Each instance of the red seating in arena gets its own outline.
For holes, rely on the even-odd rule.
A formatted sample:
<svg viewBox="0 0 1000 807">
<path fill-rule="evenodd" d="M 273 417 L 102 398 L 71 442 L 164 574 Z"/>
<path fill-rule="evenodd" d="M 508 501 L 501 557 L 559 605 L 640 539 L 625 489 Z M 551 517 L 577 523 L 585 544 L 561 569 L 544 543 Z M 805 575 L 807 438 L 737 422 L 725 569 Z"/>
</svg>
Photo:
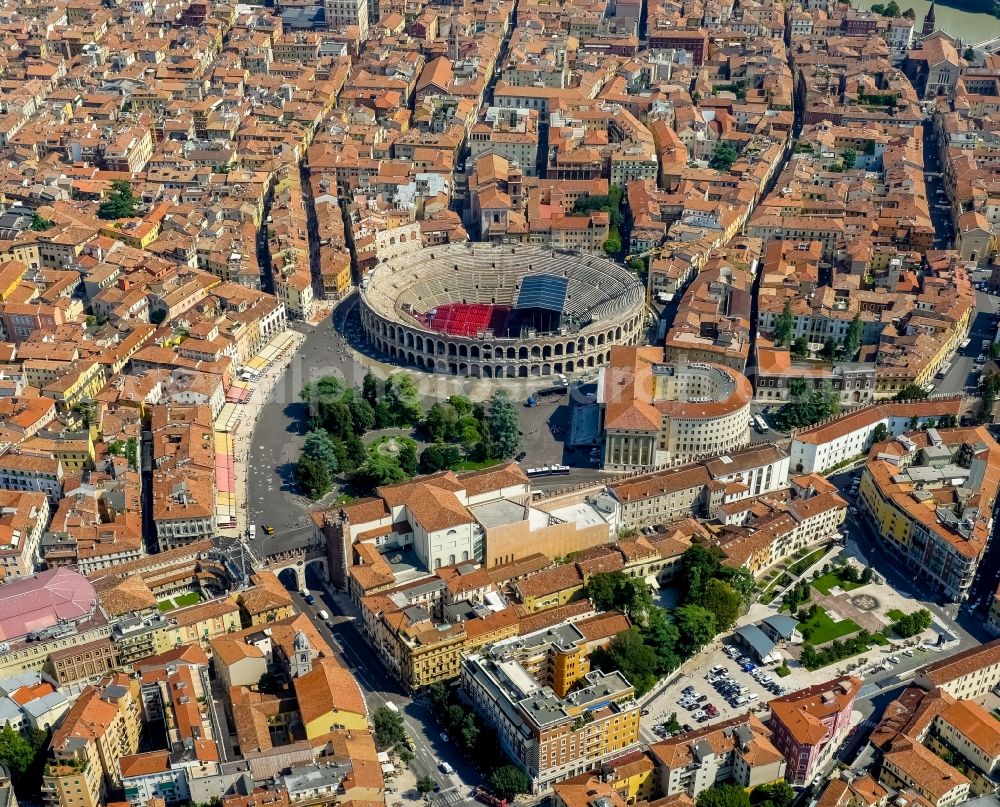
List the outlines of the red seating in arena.
<svg viewBox="0 0 1000 807">
<path fill-rule="evenodd" d="M 437 307 L 427 318 L 427 324 L 434 331 L 454 336 L 473 337 L 490 328 L 498 335 L 505 335 L 505 327 L 510 311 L 510 306 L 482 304 L 453 303 Z"/>
</svg>

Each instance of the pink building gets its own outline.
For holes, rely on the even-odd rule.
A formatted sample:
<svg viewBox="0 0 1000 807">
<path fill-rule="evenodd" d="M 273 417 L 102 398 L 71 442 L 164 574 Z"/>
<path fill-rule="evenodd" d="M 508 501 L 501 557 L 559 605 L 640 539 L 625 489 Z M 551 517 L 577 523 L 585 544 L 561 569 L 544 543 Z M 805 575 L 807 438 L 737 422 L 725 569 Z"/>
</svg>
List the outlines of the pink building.
<svg viewBox="0 0 1000 807">
<path fill-rule="evenodd" d="M 773 742 L 787 760 L 786 777 L 792 785 L 804 785 L 809 783 L 848 733 L 851 712 L 856 696 L 863 682 L 854 676 L 844 676 L 828 682 L 797 691 L 769 702 L 771 717 L 769 722 Z"/>
</svg>

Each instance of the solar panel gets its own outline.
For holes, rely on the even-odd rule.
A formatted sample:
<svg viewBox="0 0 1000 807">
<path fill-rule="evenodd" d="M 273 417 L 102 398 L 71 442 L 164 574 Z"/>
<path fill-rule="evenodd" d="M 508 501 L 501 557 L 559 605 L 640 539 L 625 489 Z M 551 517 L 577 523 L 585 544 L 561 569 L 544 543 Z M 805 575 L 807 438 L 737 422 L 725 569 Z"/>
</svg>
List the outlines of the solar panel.
<svg viewBox="0 0 1000 807">
<path fill-rule="evenodd" d="M 553 275 L 540 274 L 524 276 L 514 308 L 518 310 L 531 309 L 539 309 L 562 313 L 564 309 L 567 294 L 568 282 L 567 278 Z"/>
</svg>

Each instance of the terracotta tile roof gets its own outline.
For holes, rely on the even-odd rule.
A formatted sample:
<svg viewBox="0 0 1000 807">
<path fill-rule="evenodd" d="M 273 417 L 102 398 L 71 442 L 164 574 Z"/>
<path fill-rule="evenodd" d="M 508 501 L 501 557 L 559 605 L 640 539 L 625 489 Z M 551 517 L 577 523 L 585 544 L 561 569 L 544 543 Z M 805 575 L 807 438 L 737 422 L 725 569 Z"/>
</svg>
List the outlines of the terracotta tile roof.
<svg viewBox="0 0 1000 807">
<path fill-rule="evenodd" d="M 989 757 L 994 759 L 1000 756 L 1000 722 L 975 701 L 967 700 L 960 700 L 940 712 L 937 719 L 949 724 L 955 728 L 959 734 L 967 739 Z"/>
<path fill-rule="evenodd" d="M 584 581 L 583 576 L 575 564 L 564 564 L 559 566 L 536 573 L 516 582 L 513 587 L 520 593 L 522 599 L 543 596 L 568 589 L 577 586 L 582 586 Z"/>
<path fill-rule="evenodd" d="M 721 723 L 658 742 L 650 746 L 650 752 L 665 768 L 672 769 L 685 767 L 695 762 L 694 746 L 703 742 L 708 744 L 717 755 L 727 754 L 737 747 L 737 733 L 731 729 L 745 725 L 753 734 L 752 744 L 759 753 L 757 757 L 758 764 L 764 764 L 782 759 L 782 755 L 771 741 L 769 731 L 754 714 L 748 714 L 735 717 Z"/>
<path fill-rule="evenodd" d="M 935 802 L 956 788 L 970 784 L 969 780 L 960 772 L 921 744 L 901 737 L 884 756 L 884 766 L 898 769 L 914 782 L 918 791 Z"/>
<path fill-rule="evenodd" d="M 303 722 L 307 724 L 333 711 L 343 711 L 363 715 L 367 714 L 366 708 L 359 686 L 349 671 L 340 666 L 331 658 L 316 659 L 311 670 L 292 681 Z"/>
<path fill-rule="evenodd" d="M 818 445 L 830 442 L 886 418 L 937 417 L 948 414 L 959 416 L 961 407 L 961 399 L 957 397 L 950 398 L 934 398 L 914 403 L 888 402 L 860 408 L 816 426 L 795 433 L 792 438 L 801 442 Z"/>
<path fill-rule="evenodd" d="M 119 764 L 122 777 L 127 778 L 165 772 L 170 770 L 170 753 L 166 751 L 153 751 L 121 757 Z"/>
<path fill-rule="evenodd" d="M 631 623 L 625 615 L 618 612 L 613 611 L 598 614 L 575 623 L 575 627 L 580 631 L 588 642 L 593 642 L 611 638 L 631 628 Z"/>
<path fill-rule="evenodd" d="M 772 720 L 779 720 L 799 745 L 819 745 L 827 735 L 827 728 L 822 721 L 839 712 L 850 707 L 864 682 L 853 676 L 843 676 L 831 681 L 809 687 L 772 700 L 768 703 L 772 713 Z"/>
<path fill-rule="evenodd" d="M 924 666 L 918 673 L 918 682 L 925 677 L 932 687 L 942 686 L 959 678 L 984 668 L 1000 664 L 1000 638 L 984 645 L 976 645 L 954 655 Z"/>
</svg>

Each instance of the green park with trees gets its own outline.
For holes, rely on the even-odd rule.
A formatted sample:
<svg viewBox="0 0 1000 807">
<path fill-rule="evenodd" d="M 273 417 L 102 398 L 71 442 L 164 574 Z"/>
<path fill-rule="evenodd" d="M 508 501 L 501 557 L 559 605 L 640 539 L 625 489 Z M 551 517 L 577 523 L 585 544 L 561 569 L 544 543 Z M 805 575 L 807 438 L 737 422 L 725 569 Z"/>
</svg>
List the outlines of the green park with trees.
<svg viewBox="0 0 1000 807">
<path fill-rule="evenodd" d="M 755 591 L 753 577 L 747 569 L 722 566 L 722 552 L 714 547 L 694 545 L 685 552 L 677 578 L 682 593 L 677 608 L 665 609 L 655 605 L 645 581 L 628 577 L 619 571 L 594 574 L 587 582 L 584 592 L 599 609 L 618 610 L 629 616 L 633 626 L 613 639 L 607 648 L 596 650 L 591 657 L 593 667 L 607 671 L 620 670 L 641 695 L 650 690 L 659 678 L 677 668 L 681 662 L 695 654 L 720 632 L 731 627 L 743 608 L 751 602 Z"/>
<path fill-rule="evenodd" d="M 377 487 L 406 481 L 419 473 L 484 467 L 512 457 L 518 449 L 520 438 L 519 416 L 513 401 L 503 390 L 496 391 L 484 405 L 476 403 L 458 394 L 425 410 L 411 379 L 406 373 L 394 373 L 382 383 L 368 372 L 360 388 L 349 387 L 336 377 L 325 377 L 303 387 L 300 398 L 308 405 L 308 432 L 294 474 L 300 490 L 311 499 L 321 499 L 339 485 L 355 494 L 368 495 Z M 385 429 L 410 433 L 384 434 L 366 442 L 365 436 Z M 415 436 L 425 445 L 420 451 Z"/>
</svg>

